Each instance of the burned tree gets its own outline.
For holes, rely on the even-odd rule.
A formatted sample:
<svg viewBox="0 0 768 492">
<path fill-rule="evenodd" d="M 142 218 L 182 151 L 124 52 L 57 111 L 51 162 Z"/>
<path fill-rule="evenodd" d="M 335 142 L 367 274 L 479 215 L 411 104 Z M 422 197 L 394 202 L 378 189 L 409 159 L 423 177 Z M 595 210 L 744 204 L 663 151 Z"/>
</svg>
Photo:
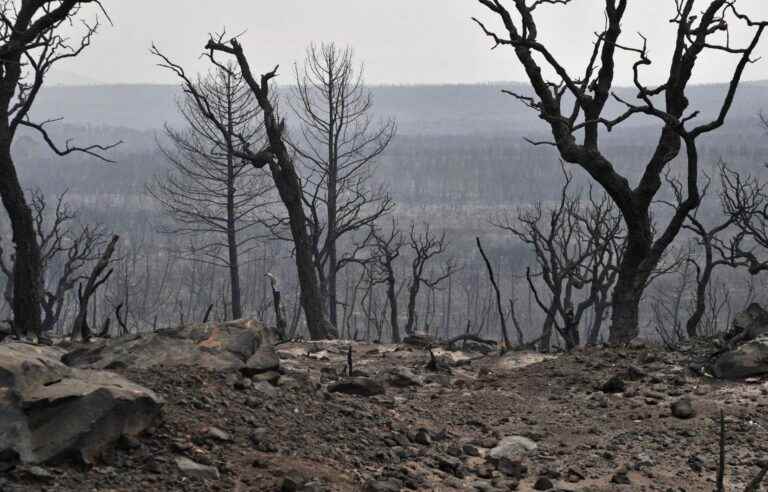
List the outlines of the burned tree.
<svg viewBox="0 0 768 492">
<path fill-rule="evenodd" d="M 88 323 L 88 306 L 91 298 L 102 284 L 107 281 L 113 272 L 113 269 L 107 270 L 112 261 L 116 245 L 120 237 L 115 234 L 107 245 L 98 261 L 93 268 L 85 283 L 80 283 L 78 287 L 78 299 L 79 303 L 78 310 L 73 326 L 72 333 L 73 338 L 79 335 L 82 340 L 86 341 L 90 339 L 91 335 L 91 329 Z M 118 321 L 121 321 L 119 315 L 119 310 L 117 313 Z"/>
<path fill-rule="evenodd" d="M 174 224 L 163 229 L 167 233 L 188 236 L 199 256 L 193 256 L 191 261 L 204 261 L 228 270 L 232 317 L 239 320 L 243 314 L 241 287 L 241 268 L 245 257 L 256 248 L 257 228 L 261 223 L 260 211 L 269 205 L 269 186 L 262 175 L 246 161 L 236 156 L 233 148 L 241 142 L 233 142 L 235 134 L 253 147 L 263 143 L 263 125 L 259 123 L 260 110 L 249 88 L 234 66 L 224 66 L 194 81 L 194 89 L 207 104 L 203 107 L 197 103 L 197 99 L 185 88 L 185 96 L 177 105 L 186 125 L 186 129 L 178 130 L 165 126 L 165 135 L 170 147 L 160 147 L 171 167 L 169 173 L 157 177 L 147 188 L 148 193 L 159 202 Z"/>
<path fill-rule="evenodd" d="M 725 213 L 725 217 L 716 224 L 709 226 L 699 217 L 698 209 L 689 214 L 683 227 L 693 235 L 692 240 L 701 254 L 689 254 L 685 261 L 694 267 L 695 294 L 693 305 L 685 325 L 685 331 L 688 337 L 695 337 L 699 335 L 699 327 L 707 309 L 707 304 L 711 297 L 711 282 L 714 271 L 724 266 L 732 268 L 749 265 L 747 259 L 738 251 L 741 240 L 737 237 L 733 238 L 732 226 L 738 222 L 740 216 L 746 216 L 742 213 Z M 675 202 L 664 202 L 674 209 L 678 208 L 684 199 L 683 185 L 679 180 L 671 176 L 665 177 L 675 197 Z M 722 162 L 719 166 L 721 190 L 721 203 L 728 204 L 728 200 L 730 172 Z M 700 195 L 703 201 L 706 197 L 711 185 L 711 179 L 707 176 Z"/>
<path fill-rule="evenodd" d="M 99 26 L 99 21 L 76 23 L 82 8 L 89 3 L 104 12 L 98 0 L 15 1 L 3 0 L 0 5 L 0 123 L 0 197 L 10 220 L 15 248 L 13 272 L 13 303 L 14 325 L 17 335 L 30 334 L 39 335 L 41 328 L 40 306 L 42 294 L 39 287 L 42 270 L 40 249 L 35 237 L 35 229 L 32 211 L 24 194 L 14 162 L 12 147 L 20 127 L 25 127 L 38 132 L 49 147 L 59 156 L 80 152 L 102 158 L 100 152 L 107 150 L 113 146 L 97 146 L 79 147 L 68 144 L 58 147 L 47 132 L 47 125 L 53 121 L 36 122 L 30 119 L 30 112 L 50 70 L 59 62 L 78 56 L 88 47 Z M 61 32 L 74 24 L 82 24 L 84 31 L 79 41 L 74 42 Z"/>
<path fill-rule="evenodd" d="M 373 247 L 372 260 L 368 266 L 378 278 L 378 282 L 386 284 L 387 303 L 388 301 L 391 333 L 393 343 L 400 343 L 401 339 L 399 321 L 398 294 L 395 272 L 395 262 L 399 258 L 401 250 L 405 243 L 394 219 L 389 233 L 385 234 L 374 226 L 371 226 L 371 235 L 373 239 Z"/>
<path fill-rule="evenodd" d="M 295 252 L 295 258 L 301 293 L 301 300 L 311 338 L 319 339 L 339 336 L 336 328 L 327 319 L 323 308 L 322 297 L 313 260 L 312 241 L 307 229 L 307 218 L 303 205 L 303 187 L 295 167 L 293 156 L 285 140 L 285 123 L 276 110 L 276 103 L 271 99 L 270 88 L 270 81 L 277 76 L 277 67 L 271 71 L 264 74 L 257 80 L 251 70 L 248 60 L 240 43 L 235 38 L 225 43 L 223 35 L 209 40 L 205 47 L 208 51 L 211 62 L 221 66 L 215 55 L 220 53 L 234 57 L 238 64 L 241 74 L 255 97 L 262 111 L 267 140 L 266 146 L 258 150 L 252 149 L 245 140 L 238 137 L 237 155 L 258 168 L 268 167 L 282 202 L 286 208 Z M 181 78 L 187 79 L 181 68 L 168 62 Z M 198 104 L 207 105 L 204 99 L 197 95 Z"/>
<path fill-rule="evenodd" d="M 593 308 L 595 316 L 588 338 L 591 343 L 596 337 L 607 306 L 604 302 L 604 297 L 613 286 L 616 276 L 616 253 L 622 241 L 621 219 L 608 197 L 597 198 L 589 191 L 587 201 L 580 198 L 581 193 L 571 191 L 572 175 L 563 167 L 564 183 L 557 205 L 547 209 L 539 202 L 529 209 L 520 209 L 514 216 L 504 215 L 491 221 L 495 226 L 510 233 L 533 250 L 536 264 L 536 271 L 527 270 L 526 278 L 538 305 L 546 315 L 539 349 L 549 351 L 553 328 L 561 335 L 568 349 L 578 346 L 581 342 L 580 329 L 581 320 L 588 309 Z M 549 301 L 540 295 L 532 277 L 541 277 L 549 294 Z M 586 291 L 578 301 L 578 291 Z"/>
<path fill-rule="evenodd" d="M 424 224 L 419 231 L 416 224 L 412 224 L 408 235 L 407 244 L 410 250 L 411 259 L 410 264 L 410 277 L 408 287 L 408 295 L 407 318 L 405 328 L 405 333 L 410 336 L 415 334 L 417 321 L 417 299 L 422 286 L 432 289 L 437 288 L 444 281 L 454 274 L 456 269 L 452 261 L 448 260 L 440 271 L 426 271 L 427 266 L 437 257 L 445 253 L 447 245 L 445 232 L 438 236 L 431 229 L 429 224 Z"/>
<path fill-rule="evenodd" d="M 59 195 L 52 211 L 48 206 L 45 197 L 38 189 L 30 193 L 30 203 L 33 214 L 37 244 L 41 254 L 41 272 L 39 288 L 43 315 L 40 333 L 46 333 L 52 330 L 60 320 L 70 292 L 80 282 L 87 278 L 87 266 L 99 258 L 98 250 L 106 243 L 105 233 L 99 226 L 79 225 L 78 216 L 64 201 L 66 193 Z M 0 246 L 0 269 L 6 277 L 7 285 L 13 285 L 13 268 L 11 264 L 12 258 L 6 258 L 3 250 Z M 12 289 L 6 293 L 6 301 L 13 304 Z"/>
<path fill-rule="evenodd" d="M 299 155 L 306 172 L 304 178 L 304 200 L 307 207 L 317 273 L 322 293 L 326 299 L 331 324 L 337 325 L 337 276 L 344 267 L 357 261 L 362 248 L 352 248 L 350 252 L 341 250 L 342 239 L 364 230 L 390 211 L 394 205 L 388 194 L 380 187 L 376 188 L 371 182 L 377 159 L 387 148 L 395 133 L 395 123 L 391 120 L 378 123 L 371 118 L 372 96 L 365 86 L 362 67 L 355 67 L 351 48 L 341 49 L 332 43 L 309 47 L 303 67 L 296 67 L 293 109 L 301 125 L 292 145 Z"/>
<path fill-rule="evenodd" d="M 505 350 L 509 350 L 512 348 L 507 329 L 506 318 L 503 307 L 500 290 L 496 281 L 491 263 L 486 254 L 483 248 L 479 237 L 476 237 L 476 245 L 483 259 L 487 269 L 490 281 L 494 290 L 496 298 L 496 303 L 501 327 Z M 510 301 L 511 314 L 514 318 L 514 302 Z M 515 325 L 517 326 L 516 320 L 514 320 Z"/>
<path fill-rule="evenodd" d="M 641 81 L 641 68 L 650 64 L 646 41 L 643 37 L 641 46 L 634 48 L 621 41 L 621 26 L 628 4 L 627 0 L 605 0 L 605 28 L 598 34 L 582 75 L 572 76 L 551 50 L 539 38 L 539 26 L 536 20 L 537 9 L 551 7 L 568 8 L 572 2 L 567 0 L 514 1 L 514 7 L 508 9 L 498 0 L 477 0 L 502 21 L 504 34 L 497 34 L 478 19 L 474 20 L 496 46 L 510 46 L 525 70 L 536 96 L 507 92 L 537 112 L 550 128 L 553 141 L 533 143 L 554 145 L 564 161 L 579 165 L 607 192 L 622 214 L 627 233 L 616 285 L 612 295 L 612 322 L 609 339 L 612 343 L 627 343 L 639 334 L 639 304 L 649 277 L 682 228 L 687 217 L 700 203 L 698 138 L 722 126 L 730 110 L 744 72 L 767 24 L 754 21 L 737 10 L 731 0 L 676 0 L 673 22 L 676 26 L 674 48 L 666 82 L 653 88 Z M 609 131 L 635 115 L 651 116 L 660 122 L 659 140 L 635 187 L 618 171 L 612 161 L 601 152 L 600 140 L 603 128 Z M 687 89 L 697 62 L 703 53 L 713 51 L 735 55 L 738 59 L 718 114 L 713 120 L 693 126 L 700 114 L 690 110 Z M 654 200 L 662 185 L 662 176 L 669 163 L 685 148 L 685 198 L 658 236 L 654 233 L 651 210 Z M 639 103 L 630 102 L 613 93 L 616 59 L 620 52 L 638 57 L 633 66 L 633 81 Z M 742 23 L 753 30 L 749 43 L 742 47 L 730 46 L 729 22 Z M 606 115 L 607 102 L 612 98 L 625 107 L 625 111 L 613 117 Z M 557 75 L 557 81 L 548 81 L 545 74 L 552 71 Z M 571 110 L 562 107 L 570 100 L 574 102 Z"/>
</svg>

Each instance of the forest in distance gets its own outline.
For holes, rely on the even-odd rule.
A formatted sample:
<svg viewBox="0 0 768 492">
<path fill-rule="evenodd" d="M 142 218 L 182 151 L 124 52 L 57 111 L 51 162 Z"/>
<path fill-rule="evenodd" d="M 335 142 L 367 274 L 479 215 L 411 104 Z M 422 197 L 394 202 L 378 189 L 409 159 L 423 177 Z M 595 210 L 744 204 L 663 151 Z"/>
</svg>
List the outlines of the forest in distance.
<svg viewBox="0 0 768 492">
<path fill-rule="evenodd" d="M 376 164 L 373 180 L 387 188 L 397 206 L 390 213 L 400 224 L 429 223 L 435 232 L 446 233 L 446 252 L 428 268 L 438 273 L 449 259 L 459 266 L 448 281 L 418 297 L 417 311 L 421 316 L 420 327 L 445 338 L 470 330 L 489 338 L 501 337 L 493 290 L 473 239 L 480 236 L 491 259 L 506 303 L 515 298 L 517 315 L 526 341 L 537 339 L 547 315 L 536 304 L 525 278 L 526 267 L 536 268 L 536 256 L 517 237 L 492 225 L 492 218 L 543 202 L 545 207 L 557 204 L 563 180 L 556 151 L 531 145 L 524 140 L 545 133 L 531 113 L 500 91 L 514 83 L 472 86 L 372 87 L 374 116 L 397 120 L 397 134 Z M 44 143 L 31 133 L 23 136 L 16 145 L 21 174 L 29 189 L 39 188 L 50 201 L 62 194 L 82 224 L 99 224 L 122 236 L 115 274 L 98 294 L 90 315 L 98 325 L 122 303 L 127 329 L 140 331 L 185 321 L 201 321 L 211 304 L 213 319 L 221 319 L 231 312 L 227 269 L 196 260 L 183 251 L 192 244 L 161 232 L 170 221 L 158 202 L 147 195 L 146 185 L 171 168 L 161 149 L 165 141 L 163 124 L 183 129 L 177 106 L 182 94 L 177 86 L 136 86 L 51 87 L 42 92 L 36 112 L 47 117 L 60 112 L 68 117 L 51 131 L 58 139 L 72 138 L 77 142 L 124 142 L 111 153 L 115 163 L 104 164 L 75 155 L 62 158 L 50 154 Z M 762 83 L 745 83 L 725 128 L 705 140 L 700 151 L 706 172 L 715 178 L 719 161 L 727 161 L 729 168 L 758 177 L 768 176 L 764 163 L 768 155 L 764 128 L 760 125 L 759 109 L 768 103 Z M 298 290 L 287 244 L 260 236 L 259 244 L 243 260 L 243 305 L 246 314 L 275 323 L 268 272 L 280 280 L 286 310 L 298 334 L 303 323 L 298 306 Z M 374 339 L 391 337 L 384 285 L 371 285 L 355 267 L 343 274 L 341 288 L 344 336 Z M 709 330 L 723 330 L 731 315 L 751 301 L 763 301 L 763 278 L 721 268 L 714 277 L 719 306 L 723 292 L 729 292 L 728 309 L 721 308 Z M 621 156 L 622 170 L 640 169 L 655 135 L 652 121 L 629 129 L 619 128 L 607 139 L 607 154 Z M 685 284 L 685 297 L 663 323 L 684 324 L 694 293 L 693 271 L 682 269 L 657 280 L 648 295 Z M 722 214 L 716 178 L 698 214 L 714 225 Z M 704 106 L 718 100 L 725 85 L 694 86 L 693 91 Z M 75 316 L 76 293 L 70 292 L 56 327 L 65 333 Z M 407 301 L 408 263 L 398 265 L 397 290 L 403 309 Z M 584 174 L 571 166 L 573 192 L 586 194 L 589 184 Z M 651 322 L 655 315 L 648 300 L 646 336 L 659 337 Z M 10 316 L 10 306 L 5 302 L 3 318 Z M 290 95 L 290 85 L 279 89 Z M 52 265 L 52 280 L 59 267 Z"/>
<path fill-rule="evenodd" d="M 500 3 L 481 1 L 488 13 L 504 21 L 502 35 L 473 18 L 480 32 L 493 46 L 511 45 L 529 77 L 527 83 L 368 87 L 362 62 L 349 47 L 324 42 L 308 45 L 304 59 L 286 71 L 253 72 L 239 37 L 211 33 L 203 53 L 209 70 L 191 74 L 167 51 L 151 46 L 156 68 L 177 79 L 177 86 L 110 86 L 44 87 L 45 74 L 60 60 L 80 54 L 58 36 L 22 71 L 8 69 L 19 101 L 8 107 L 7 188 L 1 189 L 8 216 L 2 236 L 3 316 L 17 335 L 54 332 L 80 338 L 143 331 L 190 322 L 255 317 L 275 326 L 282 337 L 345 338 L 399 342 L 403 335 L 426 333 L 442 339 L 462 333 L 502 340 L 506 347 L 536 345 L 543 351 L 604 342 L 627 343 L 643 333 L 671 345 L 687 337 L 722 332 L 734 312 L 760 298 L 768 236 L 768 198 L 761 161 L 768 122 L 760 112 L 766 83 L 742 81 L 766 25 L 716 0 L 700 19 L 686 14 L 693 4 L 679 5 L 672 21 L 679 29 L 667 82 L 654 88 L 642 84 L 638 68 L 651 63 L 646 41 L 631 49 L 617 43 L 626 3 L 607 3 L 605 32 L 597 37 L 584 79 L 573 78 L 536 38 L 536 24 L 529 14 L 543 2 L 518 6 L 522 33 L 509 20 L 509 13 Z M 699 56 L 710 49 L 731 55 L 736 63 L 728 83 L 697 86 L 690 82 Z M 613 74 L 617 51 L 636 55 L 634 87 L 617 87 Z M 719 38 L 731 28 L 724 20 L 730 12 L 753 40 L 740 49 Z M 532 52 L 538 53 L 562 82 L 546 81 Z M 88 46 L 99 25 L 84 24 L 81 50 Z M 42 18 L 60 15 L 69 18 L 63 5 Z"/>
</svg>

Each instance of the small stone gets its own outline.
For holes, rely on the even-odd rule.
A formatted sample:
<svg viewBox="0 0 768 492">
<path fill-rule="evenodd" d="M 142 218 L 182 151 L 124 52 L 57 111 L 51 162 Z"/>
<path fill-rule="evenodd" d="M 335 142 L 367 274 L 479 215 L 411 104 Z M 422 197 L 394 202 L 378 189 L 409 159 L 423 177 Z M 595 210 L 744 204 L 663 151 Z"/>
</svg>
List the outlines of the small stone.
<svg viewBox="0 0 768 492">
<path fill-rule="evenodd" d="M 640 380 L 646 377 L 647 373 L 638 367 L 633 365 L 627 368 L 626 375 L 627 379 L 633 380 L 635 381 Z"/>
<path fill-rule="evenodd" d="M 474 457 L 478 457 L 481 455 L 480 450 L 475 446 L 470 444 L 466 444 L 462 446 L 462 452 L 468 456 Z"/>
<path fill-rule="evenodd" d="M 401 388 L 417 386 L 422 386 L 422 380 L 411 370 L 407 368 L 397 368 L 390 371 L 386 381 L 392 386 Z"/>
<path fill-rule="evenodd" d="M 539 477 L 534 485 L 534 489 L 539 491 L 543 491 L 553 489 L 554 485 L 550 479 L 546 477 Z"/>
<path fill-rule="evenodd" d="M 231 436 L 226 432 L 216 427 L 211 426 L 207 428 L 205 432 L 205 436 L 214 440 L 224 442 L 228 442 L 232 440 Z"/>
<path fill-rule="evenodd" d="M 632 483 L 628 475 L 628 471 L 626 467 L 622 466 L 616 471 L 611 479 L 611 483 L 622 485 L 628 485 Z"/>
<path fill-rule="evenodd" d="M 694 407 L 690 398 L 681 398 L 671 404 L 671 411 L 673 416 L 680 419 L 688 419 L 693 418 L 696 414 Z"/>
<path fill-rule="evenodd" d="M 279 358 L 274 350 L 268 349 L 261 349 L 263 350 L 258 350 L 250 357 L 241 371 L 246 377 L 251 377 L 258 374 L 270 371 L 276 371 L 279 367 Z"/>
<path fill-rule="evenodd" d="M 625 392 L 624 391 L 626 387 L 625 382 L 621 378 L 617 376 L 613 376 L 607 381 L 603 384 L 601 388 L 603 392 L 613 394 Z"/>
<path fill-rule="evenodd" d="M 527 466 L 520 461 L 507 459 L 508 458 L 502 458 L 496 461 L 496 469 L 500 472 L 509 477 L 519 480 L 526 477 L 528 473 Z"/>
<path fill-rule="evenodd" d="M 253 384 L 253 390 L 257 392 L 261 395 L 272 398 L 278 395 L 279 390 L 268 382 L 261 381 Z"/>
<path fill-rule="evenodd" d="M 31 466 L 25 471 L 30 475 L 36 479 L 42 481 L 46 481 L 51 480 L 54 478 L 52 474 L 44 468 L 37 466 Z"/>
<path fill-rule="evenodd" d="M 688 464 L 692 471 L 699 473 L 703 472 L 704 466 L 704 461 L 699 457 L 695 455 L 691 455 L 687 460 Z"/>
<path fill-rule="evenodd" d="M 337 392 L 367 397 L 372 396 L 385 394 L 385 388 L 379 383 L 370 378 L 364 377 L 354 377 L 352 378 L 348 378 L 338 382 L 330 384 L 328 387 L 328 391 L 332 393 Z"/>
<path fill-rule="evenodd" d="M 178 457 L 175 461 L 178 468 L 182 473 L 188 476 L 200 479 L 211 480 L 218 480 L 220 477 L 219 471 L 216 467 L 203 465 L 185 457 Z"/>
<path fill-rule="evenodd" d="M 279 372 L 275 371 L 266 371 L 266 372 L 255 374 L 251 376 L 251 380 L 255 383 L 262 382 L 266 382 L 271 384 L 276 385 L 281 376 Z"/>
<path fill-rule="evenodd" d="M 506 458 L 513 461 L 519 460 L 538 448 L 536 443 L 530 439 L 522 436 L 508 436 L 503 439 L 490 451 L 489 456 L 493 459 Z"/>
<path fill-rule="evenodd" d="M 286 476 L 281 483 L 280 492 L 297 492 L 300 490 L 302 490 L 306 481 L 303 477 L 296 474 Z"/>
<path fill-rule="evenodd" d="M 425 429 L 419 429 L 412 437 L 413 442 L 426 446 L 432 445 L 432 438 L 429 432 Z"/>
<path fill-rule="evenodd" d="M 253 382 L 249 379 L 243 378 L 245 379 L 240 379 L 234 383 L 234 388 L 237 390 L 242 391 L 250 389 L 253 385 Z"/>
</svg>

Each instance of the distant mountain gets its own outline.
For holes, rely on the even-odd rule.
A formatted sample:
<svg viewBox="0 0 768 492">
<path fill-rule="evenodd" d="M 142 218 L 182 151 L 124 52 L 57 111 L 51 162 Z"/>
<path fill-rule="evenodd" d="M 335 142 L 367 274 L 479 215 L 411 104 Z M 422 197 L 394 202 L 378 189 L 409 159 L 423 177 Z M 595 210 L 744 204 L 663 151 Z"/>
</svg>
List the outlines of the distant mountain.
<svg viewBox="0 0 768 492">
<path fill-rule="evenodd" d="M 63 70 L 55 70 L 47 77 L 46 82 L 49 86 L 54 86 L 58 87 L 103 85 L 103 82 L 94 78 L 77 73 Z"/>
<path fill-rule="evenodd" d="M 518 83 L 477 85 L 407 86 L 384 86 L 372 87 L 374 94 L 374 110 L 378 115 L 397 118 L 400 133 L 408 135 L 506 135 L 513 133 L 544 131 L 545 127 L 533 112 L 511 97 L 501 94 L 501 89 L 510 89 L 522 93 L 531 93 L 528 87 Z M 178 126 L 181 122 L 175 105 L 180 93 L 176 86 L 164 85 L 83 85 L 48 87 L 42 92 L 32 115 L 37 118 L 64 117 L 67 123 L 80 125 L 122 127 L 140 130 L 160 129 L 166 123 Z M 752 82 L 743 84 L 736 99 L 730 118 L 739 120 L 754 119 L 761 109 L 768 109 L 768 82 Z M 726 89 L 725 85 L 703 85 L 690 88 L 691 108 L 701 110 L 702 117 L 714 117 L 719 109 Z M 648 119 L 636 118 L 628 121 L 627 126 L 644 126 Z M 632 89 L 619 89 L 617 93 L 629 99 L 635 97 Z M 612 102 L 609 111 L 618 114 L 624 108 L 618 103 Z"/>
</svg>

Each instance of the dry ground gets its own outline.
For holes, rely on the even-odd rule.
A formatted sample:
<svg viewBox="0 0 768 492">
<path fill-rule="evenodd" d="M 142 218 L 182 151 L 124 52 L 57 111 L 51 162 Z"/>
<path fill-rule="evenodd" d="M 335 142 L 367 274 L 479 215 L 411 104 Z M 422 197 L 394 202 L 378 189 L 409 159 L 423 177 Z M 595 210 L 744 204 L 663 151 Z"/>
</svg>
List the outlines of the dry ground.
<svg viewBox="0 0 768 492">
<path fill-rule="evenodd" d="M 162 394 L 166 400 L 163 422 L 138 440 L 127 440 L 92 467 L 20 468 L 0 477 L 0 490 L 155 491 L 391 490 L 396 485 L 409 490 L 531 490 L 547 476 L 557 490 L 713 491 L 717 465 L 718 415 L 723 409 L 727 426 L 727 490 L 742 490 L 768 452 L 768 382 L 718 383 L 689 369 L 690 354 L 670 353 L 642 345 L 626 349 L 591 349 L 552 358 L 515 352 L 506 356 L 435 352 L 451 366 L 436 373 L 426 369 L 430 354 L 420 347 L 353 344 L 354 369 L 375 377 L 402 366 L 433 382 L 401 388 L 386 385 L 386 395 L 365 397 L 325 392 L 325 385 L 339 377 L 346 360 L 346 343 L 325 344 L 295 343 L 280 346 L 283 378 L 271 396 L 237 382 L 236 374 L 216 374 L 190 368 L 146 372 L 124 371 L 128 377 Z M 527 436 L 539 446 L 524 462 L 528 472 L 519 481 L 496 470 L 484 456 L 501 438 L 513 435 Z M 179 455 L 219 468 L 220 478 L 207 480 L 184 476 L 174 462 Z M 685 421 L 671 416 L 670 403 L 685 395 L 692 397 L 696 416 Z M 622 393 L 605 393 L 599 388 L 614 375 L 627 383 Z M 211 435 L 210 426 L 225 431 L 229 438 L 222 440 Z"/>
</svg>

